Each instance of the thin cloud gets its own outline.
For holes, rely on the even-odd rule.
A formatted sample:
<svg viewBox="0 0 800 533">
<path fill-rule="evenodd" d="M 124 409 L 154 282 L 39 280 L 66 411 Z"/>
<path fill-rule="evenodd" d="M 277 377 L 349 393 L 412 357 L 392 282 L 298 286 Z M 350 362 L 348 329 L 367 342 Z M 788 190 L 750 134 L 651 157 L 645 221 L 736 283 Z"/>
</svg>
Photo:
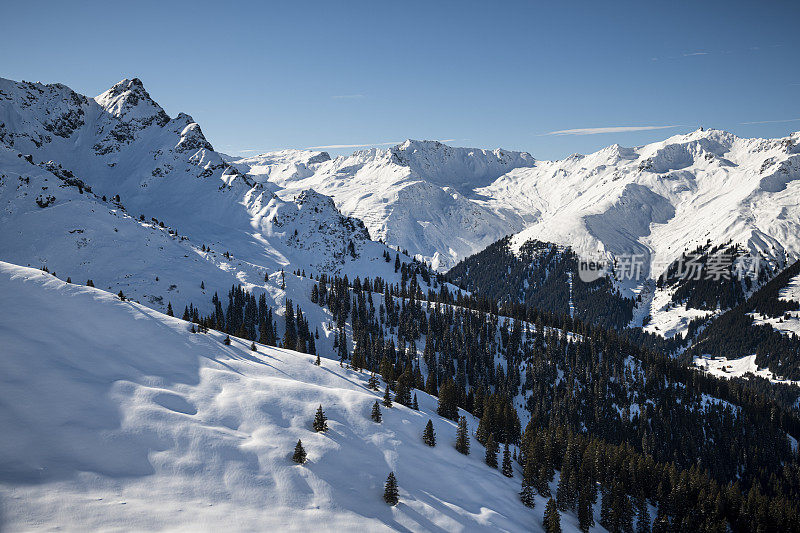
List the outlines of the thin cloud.
<svg viewBox="0 0 800 533">
<path fill-rule="evenodd" d="M 701 51 L 696 51 L 698 52 L 685 53 L 684 52 L 683 57 L 700 56 L 709 54 L 709 52 Z"/>
<path fill-rule="evenodd" d="M 365 98 L 365 95 L 361 94 L 348 94 L 344 95 L 335 95 L 331 97 L 334 99 L 360 99 Z"/>
<path fill-rule="evenodd" d="M 780 123 L 784 123 L 791 122 L 800 121 L 800 118 L 793 118 L 791 119 L 785 119 L 771 120 L 759 121 L 741 122 L 740 125 L 752 125 L 761 124 Z"/>
<path fill-rule="evenodd" d="M 400 144 L 403 141 L 394 141 L 392 142 L 373 143 L 357 144 L 338 144 L 330 145 L 312 146 L 306 149 L 332 149 L 355 148 L 375 146 L 383 146 Z"/>
<path fill-rule="evenodd" d="M 327 149 L 359 148 L 377 146 L 386 146 L 402 144 L 405 141 L 394 141 L 390 142 L 371 143 L 357 144 L 343 144 L 327 145 L 306 147 L 306 149 L 312 150 Z M 436 141 L 443 143 L 455 141 L 457 139 L 440 139 Z"/>
<path fill-rule="evenodd" d="M 543 135 L 551 136 L 576 135 L 589 135 L 611 133 L 634 132 L 641 131 L 656 130 L 682 127 L 682 125 L 662 125 L 660 126 L 623 126 L 609 127 L 587 128 L 582 128 L 559 130 L 549 132 Z"/>
</svg>

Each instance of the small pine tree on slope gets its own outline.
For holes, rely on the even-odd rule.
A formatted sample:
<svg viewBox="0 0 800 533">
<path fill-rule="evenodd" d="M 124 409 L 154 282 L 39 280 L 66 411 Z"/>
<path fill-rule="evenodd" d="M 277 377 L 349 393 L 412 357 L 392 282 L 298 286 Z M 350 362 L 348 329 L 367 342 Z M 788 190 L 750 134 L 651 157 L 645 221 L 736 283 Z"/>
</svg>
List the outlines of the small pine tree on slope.
<svg viewBox="0 0 800 533">
<path fill-rule="evenodd" d="M 399 500 L 399 492 L 396 477 L 392 471 L 388 476 L 385 484 L 385 488 L 383 497 L 385 502 L 390 505 L 396 505 Z"/>
<path fill-rule="evenodd" d="M 465 455 L 469 455 L 469 449 L 470 445 L 468 428 L 466 418 L 462 415 L 459 420 L 457 431 L 456 442 L 456 450 Z"/>
<path fill-rule="evenodd" d="M 389 385 L 387 384 L 386 386 L 385 393 L 383 398 L 383 402 L 382 402 L 385 407 L 390 408 L 392 407 L 392 403 L 391 394 L 389 389 Z"/>
<path fill-rule="evenodd" d="M 318 432 L 323 432 L 328 430 L 327 419 L 325 415 L 321 405 L 320 405 L 317 410 L 313 424 L 313 429 Z"/>
<path fill-rule="evenodd" d="M 535 505 L 534 491 L 535 473 L 535 468 L 532 461 L 529 457 L 525 462 L 523 470 L 522 486 L 520 494 L 520 498 L 523 504 L 532 509 Z"/>
<path fill-rule="evenodd" d="M 496 469 L 498 465 L 497 458 L 497 445 L 494 440 L 493 434 L 490 434 L 486 442 L 486 451 L 485 460 L 486 464 L 492 468 Z"/>
<path fill-rule="evenodd" d="M 509 450 L 509 446 L 507 442 L 505 444 L 503 455 L 502 468 L 502 474 L 507 477 L 513 477 L 513 469 L 511 460 L 511 456 Z"/>
<path fill-rule="evenodd" d="M 376 400 L 372 407 L 371 414 L 371 419 L 375 422 L 380 424 L 382 420 L 382 416 L 379 404 L 380 403 Z"/>
<path fill-rule="evenodd" d="M 556 502 L 551 498 L 548 502 L 545 509 L 543 519 L 543 524 L 544 528 L 547 533 L 561 533 L 560 518 L 559 512 L 556 505 Z"/>
<path fill-rule="evenodd" d="M 432 420 L 429 419 L 426 425 L 425 429 L 423 433 L 422 439 L 425 444 L 433 448 L 436 444 L 435 432 L 433 427 Z"/>
<path fill-rule="evenodd" d="M 306 452 L 302 445 L 301 440 L 298 441 L 295 447 L 294 452 L 292 459 L 295 463 L 302 464 L 306 461 Z"/>
</svg>

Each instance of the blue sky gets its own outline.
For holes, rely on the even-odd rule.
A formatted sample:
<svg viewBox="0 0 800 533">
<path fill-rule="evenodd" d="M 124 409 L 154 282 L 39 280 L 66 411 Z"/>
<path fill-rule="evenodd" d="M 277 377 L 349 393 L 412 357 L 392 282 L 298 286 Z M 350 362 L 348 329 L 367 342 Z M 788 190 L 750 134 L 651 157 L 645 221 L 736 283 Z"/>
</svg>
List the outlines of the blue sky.
<svg viewBox="0 0 800 533">
<path fill-rule="evenodd" d="M 235 153 L 333 145 L 331 153 L 350 153 L 356 146 L 398 142 L 408 138 L 449 140 L 452 145 L 525 150 L 544 160 L 592 151 L 612 143 L 639 145 L 702 126 L 721 128 L 743 136 L 781 136 L 800 129 L 799 3 L 787 1 L 557 2 L 224 2 L 44 2 L 4 1 L 3 45 L 0 49 L 0 77 L 63 83 L 84 94 L 97 95 L 124 77 L 140 77 L 153 97 L 173 116 L 181 111 L 191 114 L 218 150 Z"/>
</svg>

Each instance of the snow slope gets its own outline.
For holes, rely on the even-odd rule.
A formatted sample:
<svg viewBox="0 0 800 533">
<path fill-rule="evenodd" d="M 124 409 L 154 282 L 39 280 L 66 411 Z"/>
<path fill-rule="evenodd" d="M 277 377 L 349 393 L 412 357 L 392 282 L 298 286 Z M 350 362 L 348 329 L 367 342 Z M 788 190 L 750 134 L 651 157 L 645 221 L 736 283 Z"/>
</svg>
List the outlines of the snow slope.
<svg viewBox="0 0 800 533">
<path fill-rule="evenodd" d="M 793 385 L 800 386 L 800 381 L 794 381 L 785 379 L 779 376 L 775 376 L 773 372 L 766 368 L 759 368 L 756 363 L 756 355 L 754 354 L 735 359 L 730 359 L 722 357 L 695 357 L 693 363 L 696 368 L 716 377 L 727 379 L 733 377 L 746 377 L 751 374 L 768 380 L 773 383 Z"/>
<path fill-rule="evenodd" d="M 765 324 L 769 324 L 775 329 L 785 334 L 791 334 L 800 335 L 800 313 L 796 311 L 789 311 L 784 316 L 774 318 L 755 313 L 750 314 L 754 319 L 754 323 L 758 325 Z M 789 281 L 785 288 L 781 289 L 778 296 L 780 300 L 800 302 L 800 276 L 796 276 Z"/>
<path fill-rule="evenodd" d="M 427 531 L 528 530 L 540 528 L 545 503 L 540 498 L 532 511 L 518 501 L 519 471 L 512 481 L 482 463 L 482 447 L 473 440 L 470 457 L 453 450 L 455 424 L 435 416 L 435 399 L 419 392 L 420 412 L 399 406 L 383 410 L 383 424 L 370 421 L 369 408 L 381 395 L 366 389 L 366 375 L 343 369 L 327 359 L 317 368 L 311 356 L 259 345 L 257 353 L 236 338 L 226 347 L 219 333 L 191 334 L 186 323 L 98 289 L 68 284 L 38 270 L 0 262 L 0 307 L 16 309 L 0 320 L 0 344 L 5 348 L 0 363 L 0 495 L 4 531 L 49 529 L 200 530 L 402 530 Z M 383 483 L 390 470 L 398 476 L 401 504 L 392 508 L 382 502 Z M 322 403 L 329 420 L 330 431 L 321 435 L 310 430 L 314 411 Z M 428 418 L 433 418 L 438 440 L 436 448 L 427 448 L 419 438 Z M 309 457 L 303 466 L 290 462 L 296 439 L 302 439 Z M 575 516 L 564 515 L 562 522 L 567 530 L 575 530 Z"/>
</svg>

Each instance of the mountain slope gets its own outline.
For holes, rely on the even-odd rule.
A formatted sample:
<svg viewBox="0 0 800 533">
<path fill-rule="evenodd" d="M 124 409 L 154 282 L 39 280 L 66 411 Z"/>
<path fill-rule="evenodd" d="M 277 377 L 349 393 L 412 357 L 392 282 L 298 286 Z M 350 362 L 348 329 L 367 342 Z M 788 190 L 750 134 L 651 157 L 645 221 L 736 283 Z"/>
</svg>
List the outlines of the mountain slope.
<svg viewBox="0 0 800 533">
<path fill-rule="evenodd" d="M 79 529 L 261 529 L 304 530 L 321 525 L 338 530 L 526 530 L 539 527 L 545 502 L 540 498 L 534 511 L 524 508 L 517 498 L 518 483 L 483 465 L 479 445 L 473 441 L 474 455 L 464 457 L 452 448 L 456 425 L 435 415 L 435 399 L 420 392 L 420 412 L 399 405 L 383 411 L 382 425 L 369 420 L 370 407 L 381 395 L 366 389 L 366 375 L 343 369 L 327 360 L 317 368 L 311 356 L 260 345 L 255 353 L 237 338 L 227 347 L 218 333 L 189 334 L 188 324 L 97 289 L 67 284 L 39 271 L 0 262 L 0 305 L 17 310 L 0 323 L 0 341 L 7 351 L 0 363 L 0 432 L 0 488 L 3 500 L 5 529 L 67 527 Z M 397 473 L 401 504 L 392 509 L 380 500 L 388 471 Z M 314 411 L 321 403 L 329 419 L 330 430 L 323 434 L 310 430 Z M 419 437 L 428 418 L 433 418 L 439 444 L 431 450 Z M 309 454 L 306 466 L 292 464 L 291 452 L 300 438 Z M 574 529 L 573 517 L 563 517 L 567 530 Z M 29 327 L 32 316 L 37 318 L 37 329 Z"/>
<path fill-rule="evenodd" d="M 62 86 L 0 80 L 0 223 L 7 229 L 0 237 L 4 260 L 47 269 L 83 282 L 90 278 L 99 286 L 124 293 L 164 312 L 170 301 L 177 312 L 191 302 L 207 312 L 211 294 L 224 294 L 234 283 L 252 290 L 265 290 L 276 307 L 282 307 L 285 293 L 278 271 L 366 276 L 399 282 L 401 276 L 387 260 L 399 254 L 385 245 L 372 240 L 362 221 L 342 215 L 329 198 L 308 189 L 278 198 L 271 184 L 257 184 L 222 159 L 188 115 L 180 114 L 171 120 L 137 79 L 122 81 L 93 100 Z M 303 282 L 301 292 L 288 296 L 298 302 L 307 300 L 308 291 Z M 400 262 L 410 263 L 412 259 L 400 253 Z"/>
<path fill-rule="evenodd" d="M 430 261 L 434 268 L 444 270 L 462 257 L 478 251 L 501 236 L 518 231 L 524 227 L 524 218 L 518 215 L 508 216 L 485 208 L 475 201 L 475 190 L 490 183 L 512 169 L 535 164 L 533 159 L 528 153 L 451 147 L 435 141 L 408 141 L 388 149 L 372 149 L 357 152 L 350 156 L 331 159 L 323 152 L 288 151 L 235 160 L 231 163 L 261 182 L 274 183 L 283 189 L 282 195 L 309 187 L 333 197 L 342 213 L 362 219 L 372 235 Z"/>
</svg>

